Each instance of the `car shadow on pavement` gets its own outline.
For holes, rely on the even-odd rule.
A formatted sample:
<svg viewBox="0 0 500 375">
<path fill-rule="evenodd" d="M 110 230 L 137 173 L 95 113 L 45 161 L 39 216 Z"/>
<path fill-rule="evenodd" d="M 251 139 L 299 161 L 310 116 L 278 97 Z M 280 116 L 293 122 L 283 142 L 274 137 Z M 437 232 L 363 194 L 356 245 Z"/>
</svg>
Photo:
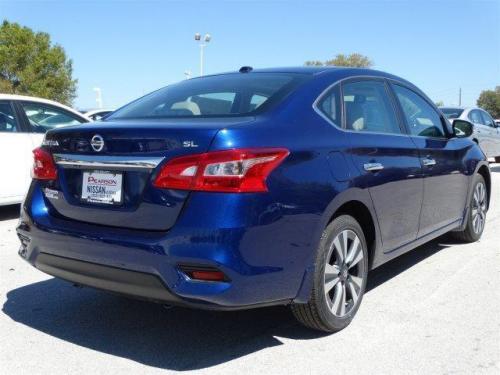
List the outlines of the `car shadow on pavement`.
<svg viewBox="0 0 500 375">
<path fill-rule="evenodd" d="M 15 289 L 7 293 L 7 299 L 1 311 L 15 321 L 65 341 L 105 353 L 122 357 L 150 366 L 180 371 L 202 369 L 230 361 L 269 347 L 284 345 L 279 337 L 300 340 L 305 340 L 323 337 L 324 333 L 308 330 L 297 323 L 287 307 L 276 307 L 234 312 L 223 312 L 201 311 L 179 308 L 166 309 L 156 304 L 128 299 L 87 288 L 75 288 L 69 283 L 56 279 L 51 279 Z M 372 271 L 369 276 L 368 292 L 414 265 L 438 252 L 444 247 L 453 245 L 450 241 L 441 238 L 404 255 Z"/>
<path fill-rule="evenodd" d="M 19 217 L 20 210 L 20 206 L 21 205 L 17 204 L 15 205 L 1 206 L 0 209 L 0 221 L 9 220 L 14 219 Z"/>
</svg>

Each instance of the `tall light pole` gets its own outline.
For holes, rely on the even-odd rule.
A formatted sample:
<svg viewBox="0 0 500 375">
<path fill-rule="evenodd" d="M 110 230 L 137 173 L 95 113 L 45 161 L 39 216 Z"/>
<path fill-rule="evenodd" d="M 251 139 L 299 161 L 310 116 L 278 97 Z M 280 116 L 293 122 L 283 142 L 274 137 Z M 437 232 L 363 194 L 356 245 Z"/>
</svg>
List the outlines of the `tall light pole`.
<svg viewBox="0 0 500 375">
<path fill-rule="evenodd" d="M 211 39 L 211 35 L 207 33 L 203 38 L 203 41 L 200 33 L 196 33 L 194 37 L 197 42 L 199 43 L 200 49 L 200 76 L 203 76 L 204 56 L 204 48 L 205 48 L 207 44 Z"/>
<path fill-rule="evenodd" d="M 102 93 L 101 88 L 97 87 L 93 88 L 93 89 L 96 93 L 96 102 L 98 106 L 98 108 L 103 108 L 102 97 Z"/>
</svg>

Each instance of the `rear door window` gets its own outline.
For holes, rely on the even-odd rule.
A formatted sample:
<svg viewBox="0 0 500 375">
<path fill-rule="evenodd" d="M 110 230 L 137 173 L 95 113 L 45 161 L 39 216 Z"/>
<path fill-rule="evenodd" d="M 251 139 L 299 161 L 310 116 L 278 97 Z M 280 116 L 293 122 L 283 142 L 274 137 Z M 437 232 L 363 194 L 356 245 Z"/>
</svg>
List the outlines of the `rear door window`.
<svg viewBox="0 0 500 375">
<path fill-rule="evenodd" d="M 345 83 L 342 87 L 346 129 L 361 132 L 371 132 L 393 134 L 401 134 L 402 132 L 384 82 L 372 80 L 363 80 L 361 81 Z"/>
<path fill-rule="evenodd" d="M 18 126 L 18 122 L 12 107 L 11 103 L 8 101 L 2 101 L 0 104 L 0 132 L 4 132 L 11 133 L 20 131 Z"/>
</svg>

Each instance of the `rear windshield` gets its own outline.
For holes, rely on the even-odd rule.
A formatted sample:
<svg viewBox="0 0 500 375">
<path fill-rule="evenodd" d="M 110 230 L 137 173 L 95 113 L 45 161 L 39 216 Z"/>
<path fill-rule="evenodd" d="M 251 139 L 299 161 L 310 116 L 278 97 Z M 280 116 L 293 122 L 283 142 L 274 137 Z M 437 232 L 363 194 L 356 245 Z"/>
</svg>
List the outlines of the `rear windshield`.
<svg viewBox="0 0 500 375">
<path fill-rule="evenodd" d="M 459 118 L 462 113 L 463 113 L 464 109 L 456 108 L 440 108 L 441 112 L 449 119 L 452 119 Z"/>
<path fill-rule="evenodd" d="M 310 76 L 302 74 L 276 73 L 236 73 L 199 78 L 188 80 L 163 88 L 137 100 L 112 113 L 106 120 L 127 119 L 139 118 L 144 119 L 152 118 L 219 117 L 224 116 L 228 117 L 249 115 L 263 111 L 271 105 L 278 102 L 293 90 L 299 84 L 305 81 Z"/>
</svg>

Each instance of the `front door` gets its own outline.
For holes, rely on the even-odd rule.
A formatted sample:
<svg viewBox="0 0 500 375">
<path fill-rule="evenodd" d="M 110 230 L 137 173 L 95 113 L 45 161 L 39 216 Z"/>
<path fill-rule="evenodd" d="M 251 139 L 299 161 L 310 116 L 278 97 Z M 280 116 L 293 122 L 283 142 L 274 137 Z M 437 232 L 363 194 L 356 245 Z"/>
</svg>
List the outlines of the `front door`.
<svg viewBox="0 0 500 375">
<path fill-rule="evenodd" d="M 393 83 L 393 88 L 405 118 L 407 126 L 413 140 L 419 149 L 424 179 L 424 195 L 418 236 L 420 237 L 449 225 L 458 225 L 461 221 L 465 211 L 468 182 L 467 170 L 464 162 L 466 153 L 471 146 L 469 139 L 450 138 L 449 132 L 445 126 L 445 121 L 438 112 L 423 96 L 409 88 Z"/>
</svg>

